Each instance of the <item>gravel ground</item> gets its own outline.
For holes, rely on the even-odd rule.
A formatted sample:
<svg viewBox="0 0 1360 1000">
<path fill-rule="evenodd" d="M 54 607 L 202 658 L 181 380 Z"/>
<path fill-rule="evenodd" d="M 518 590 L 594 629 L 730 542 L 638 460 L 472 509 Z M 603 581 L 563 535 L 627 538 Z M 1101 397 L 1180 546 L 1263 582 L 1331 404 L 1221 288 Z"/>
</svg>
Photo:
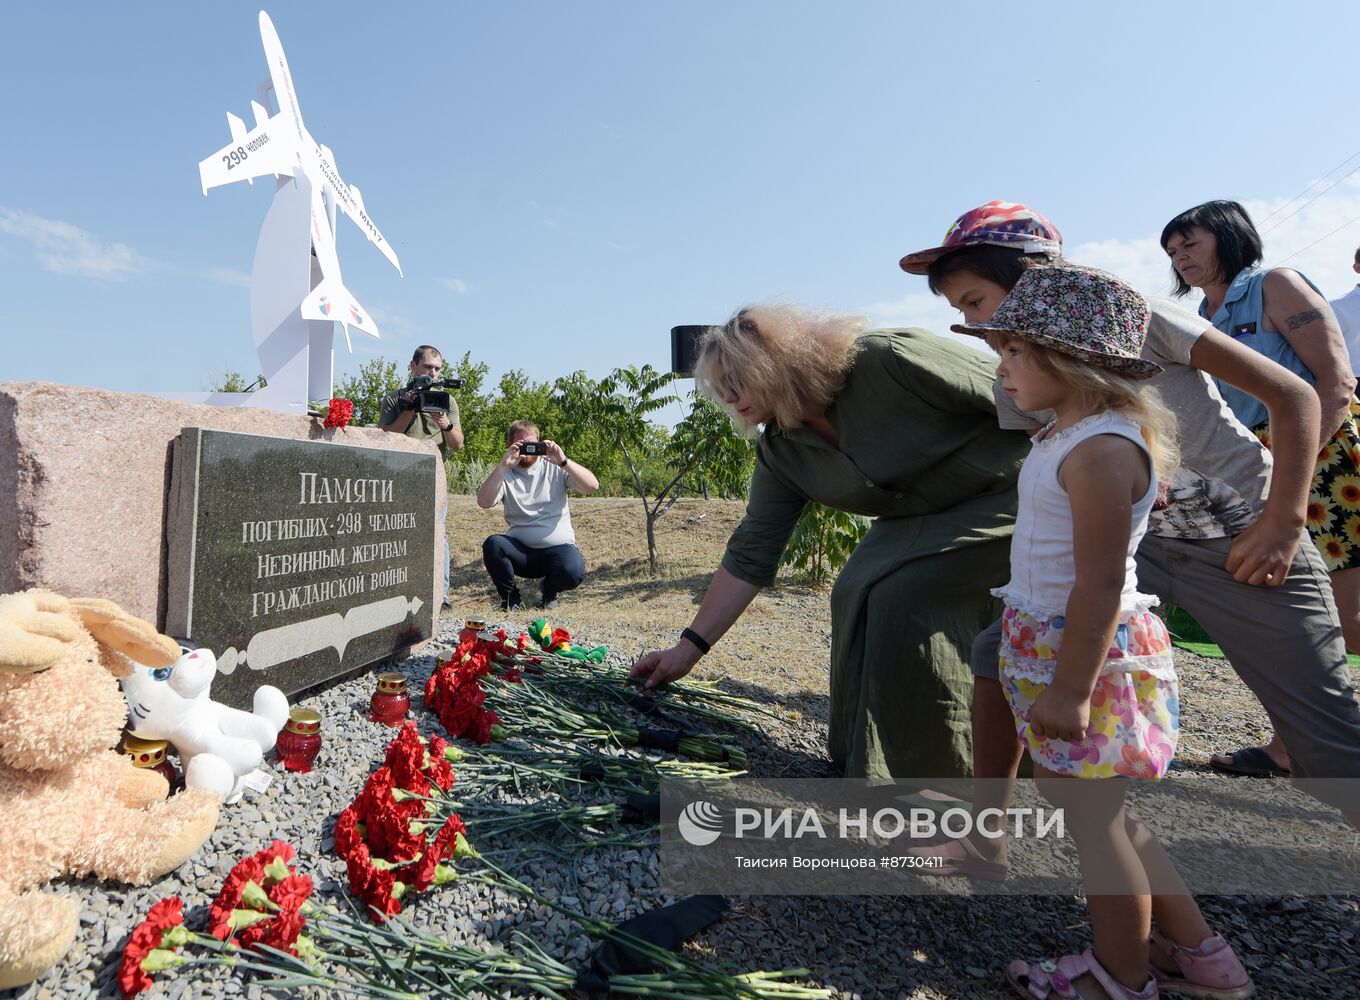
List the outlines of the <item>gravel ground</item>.
<svg viewBox="0 0 1360 1000">
<path fill-rule="evenodd" d="M 1090 930 L 1081 898 L 938 895 L 913 897 L 733 897 L 728 916 L 688 946 L 688 953 L 733 968 L 808 967 L 814 981 L 850 998 L 983 998 L 1007 996 L 999 972 L 1010 957 L 1061 953 L 1087 947 Z M 268 790 L 227 808 L 209 843 L 192 860 L 150 887 L 128 889 L 86 880 L 57 882 L 52 890 L 81 897 L 81 927 L 73 948 L 57 967 L 27 989 L 0 992 L 0 998 L 115 997 L 115 970 L 128 934 L 151 904 L 168 894 L 181 894 L 195 924 L 235 861 L 275 837 L 293 842 L 321 897 L 341 898 L 345 871 L 332 852 L 333 817 L 352 800 L 395 732 L 365 718 L 373 678 L 364 675 L 301 701 L 322 711 L 325 744 L 315 772 L 294 776 L 269 763 L 274 780 Z M 757 776 L 832 776 L 825 754 L 826 674 L 830 632 L 825 593 L 813 587 L 789 586 L 767 592 L 705 663 L 705 675 L 765 696 L 781 717 L 762 721 L 760 737 L 740 736 Z M 1360 898 L 1238 896 L 1201 898 L 1210 924 L 1226 932 L 1250 966 L 1262 997 L 1360 997 Z M 642 648 L 671 643 L 701 594 L 706 575 L 681 566 L 660 582 L 615 567 L 566 599 L 555 620 L 586 644 L 610 644 L 615 659 L 630 660 Z M 419 897 L 402 913 L 410 922 L 455 940 L 505 943 L 513 930 L 523 931 L 570 964 L 587 956 L 591 944 L 559 917 L 484 887 L 454 882 Z M 1177 760 L 1186 771 L 1203 772 L 1210 752 L 1260 739 L 1267 727 L 1264 714 L 1225 662 L 1178 652 L 1185 726 Z M 547 895 L 578 900 L 585 912 L 618 921 L 671 900 L 658 890 L 656 850 L 610 849 L 535 870 L 528 881 Z M 485 583 L 470 543 L 455 552 L 454 610 L 441 620 L 440 643 L 400 664 L 417 690 L 467 614 L 488 614 Z M 195 979 L 160 976 L 149 997 L 259 997 L 276 995 L 254 982 L 212 971 Z M 731 515 L 687 525 L 725 538 Z M 417 706 L 412 713 L 424 732 L 439 732 L 436 721 Z M 464 539 L 480 528 L 483 516 L 462 506 L 457 513 L 476 522 Z M 687 531 L 683 508 L 673 519 L 675 538 Z M 531 614 L 510 623 L 522 629 Z"/>
</svg>

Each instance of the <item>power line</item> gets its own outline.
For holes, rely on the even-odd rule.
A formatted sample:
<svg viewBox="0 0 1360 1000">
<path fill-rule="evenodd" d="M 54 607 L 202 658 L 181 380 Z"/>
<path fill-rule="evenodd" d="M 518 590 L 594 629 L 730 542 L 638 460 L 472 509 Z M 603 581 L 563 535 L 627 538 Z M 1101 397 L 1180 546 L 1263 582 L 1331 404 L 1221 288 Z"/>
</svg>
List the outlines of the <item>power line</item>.
<svg viewBox="0 0 1360 1000">
<path fill-rule="evenodd" d="M 1320 243 L 1360 220 L 1360 216 L 1356 216 L 1340 226 L 1309 244 L 1291 254 L 1273 266 L 1278 267 L 1301 254 L 1307 250 Z"/>
<path fill-rule="evenodd" d="M 1273 225 L 1263 231 L 1262 235 L 1267 234 L 1293 217 L 1320 198 L 1337 185 L 1360 170 L 1360 165 L 1343 175 L 1293 212 L 1279 220 Z"/>
<path fill-rule="evenodd" d="M 1323 177 L 1311 183 L 1304 189 L 1260 221 L 1258 225 L 1263 224 L 1305 195 L 1333 173 L 1360 155 L 1359 150 L 1326 172 Z"/>
</svg>

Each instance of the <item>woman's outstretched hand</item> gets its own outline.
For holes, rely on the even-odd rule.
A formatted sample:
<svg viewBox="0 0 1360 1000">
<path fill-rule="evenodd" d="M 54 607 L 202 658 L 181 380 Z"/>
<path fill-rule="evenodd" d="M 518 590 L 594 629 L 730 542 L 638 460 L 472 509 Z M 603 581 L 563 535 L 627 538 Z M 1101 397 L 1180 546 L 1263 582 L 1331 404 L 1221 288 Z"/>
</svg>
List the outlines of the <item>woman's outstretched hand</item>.
<svg viewBox="0 0 1360 1000">
<path fill-rule="evenodd" d="M 698 650 L 687 642 L 682 641 L 669 649 L 647 653 L 638 660 L 631 669 L 629 677 L 645 679 L 644 688 L 649 690 L 679 679 L 687 675 L 701 657 Z"/>
</svg>

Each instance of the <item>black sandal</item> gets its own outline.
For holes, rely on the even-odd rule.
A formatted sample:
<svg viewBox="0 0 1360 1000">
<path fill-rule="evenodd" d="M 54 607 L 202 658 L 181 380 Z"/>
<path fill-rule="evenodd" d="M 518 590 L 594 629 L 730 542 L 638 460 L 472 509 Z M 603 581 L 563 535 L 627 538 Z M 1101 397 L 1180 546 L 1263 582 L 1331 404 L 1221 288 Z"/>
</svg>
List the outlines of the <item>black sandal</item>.
<svg viewBox="0 0 1360 1000">
<path fill-rule="evenodd" d="M 1232 753 L 1229 758 L 1229 763 L 1221 763 L 1211 758 L 1210 763 L 1211 768 L 1221 773 L 1232 775 L 1264 778 L 1269 777 L 1290 777 L 1292 773 L 1290 769 L 1280 767 L 1272 759 L 1264 747 L 1257 746 L 1240 748 Z"/>
</svg>

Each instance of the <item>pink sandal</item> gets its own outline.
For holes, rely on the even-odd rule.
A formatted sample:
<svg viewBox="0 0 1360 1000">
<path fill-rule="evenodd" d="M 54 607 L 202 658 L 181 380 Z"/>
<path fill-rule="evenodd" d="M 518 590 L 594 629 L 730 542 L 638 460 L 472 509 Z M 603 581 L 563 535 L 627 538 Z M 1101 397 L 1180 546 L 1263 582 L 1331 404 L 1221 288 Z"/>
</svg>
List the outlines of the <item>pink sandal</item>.
<svg viewBox="0 0 1360 1000">
<path fill-rule="evenodd" d="M 1124 986 L 1112 977 L 1096 960 L 1090 949 L 1080 954 L 1069 954 L 1057 959 L 1048 959 L 1035 963 L 1018 960 L 1012 962 L 1006 972 L 1007 980 L 1018 995 L 1029 1000 L 1080 1000 L 1081 995 L 1073 985 L 1073 980 L 1087 974 L 1091 975 L 1113 1000 L 1156 1000 L 1160 996 L 1157 979 L 1150 977 L 1141 991 L 1136 992 Z"/>
<path fill-rule="evenodd" d="M 1180 968 L 1180 978 L 1165 972 L 1150 964 L 1150 971 L 1162 989 L 1168 992 L 1206 1000 L 1242 1000 L 1253 995 L 1254 986 L 1247 971 L 1224 938 L 1217 935 L 1208 938 L 1194 949 L 1175 944 L 1154 926 L 1151 931 L 1151 941 L 1166 952 Z"/>
</svg>

